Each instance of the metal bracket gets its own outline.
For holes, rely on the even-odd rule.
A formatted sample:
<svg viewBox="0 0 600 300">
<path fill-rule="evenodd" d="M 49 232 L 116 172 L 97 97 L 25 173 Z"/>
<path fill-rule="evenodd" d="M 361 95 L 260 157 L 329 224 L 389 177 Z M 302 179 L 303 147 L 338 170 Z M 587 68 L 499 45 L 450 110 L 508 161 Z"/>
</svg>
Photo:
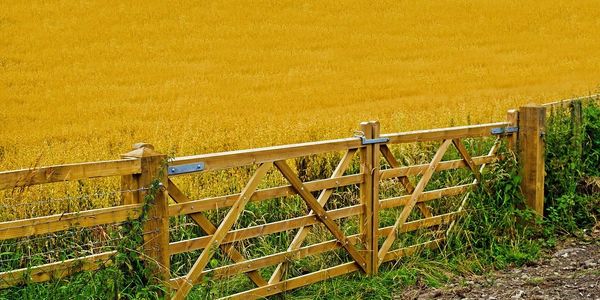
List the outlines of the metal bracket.
<svg viewBox="0 0 600 300">
<path fill-rule="evenodd" d="M 189 164 L 185 165 L 173 166 L 168 166 L 168 175 L 177 175 L 203 171 L 206 165 L 202 162 L 199 163 Z"/>
<path fill-rule="evenodd" d="M 365 138 L 367 137 L 361 136 L 361 145 L 380 144 L 389 142 L 390 139 L 388 138 L 383 138 L 369 139 Z"/>
<path fill-rule="evenodd" d="M 519 127 L 509 127 L 503 128 L 499 127 L 497 128 L 492 128 L 491 130 L 491 134 L 496 135 L 509 134 L 516 133 L 519 131 Z"/>
</svg>

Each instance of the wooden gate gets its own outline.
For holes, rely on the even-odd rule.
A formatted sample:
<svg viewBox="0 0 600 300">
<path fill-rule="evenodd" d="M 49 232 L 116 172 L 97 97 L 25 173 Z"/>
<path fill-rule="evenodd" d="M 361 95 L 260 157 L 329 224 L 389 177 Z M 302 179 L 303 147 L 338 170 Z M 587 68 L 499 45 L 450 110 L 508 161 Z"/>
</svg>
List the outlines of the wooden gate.
<svg viewBox="0 0 600 300">
<path fill-rule="evenodd" d="M 171 175 L 167 187 L 169 195 L 176 203 L 169 206 L 170 217 L 188 215 L 203 232 L 198 237 L 170 242 L 169 250 L 171 255 L 201 250 L 194 263 L 183 275 L 170 280 L 176 299 L 183 299 L 195 285 L 201 284 L 207 275 L 213 283 L 241 274 L 248 277 L 254 286 L 224 297 L 234 299 L 253 299 L 276 294 L 354 271 L 375 274 L 382 263 L 409 255 L 420 249 L 438 247 L 463 209 L 469 191 L 479 183 L 481 171 L 485 165 L 497 159 L 496 152 L 500 144 L 500 137 L 484 155 L 474 156 L 467 151 L 462 139 L 470 138 L 493 137 L 492 129 L 508 127 L 509 123 L 498 123 L 424 131 L 379 135 L 379 122 L 361 123 L 361 137 L 354 138 L 223 153 L 177 158 L 168 165 L 171 170 L 192 170 L 195 164 L 200 170 Z M 223 171 L 242 167 L 252 170 L 252 174 L 244 184 L 241 191 L 217 197 L 212 196 L 193 200 L 176 183 L 176 177 L 208 172 L 223 177 Z M 268 201 L 285 201 L 290 197 L 299 198 L 306 208 L 303 214 L 246 227 L 238 222 L 250 202 L 255 206 Z M 304 171 L 293 166 L 295 158 L 327 154 L 341 157 L 335 169 L 325 178 L 303 181 L 299 173 Z M 244 241 L 284 232 L 293 235 L 286 250 L 247 258 L 244 254 Z M 392 146 L 416 142 L 423 143 L 437 143 L 437 149 L 427 163 L 403 166 L 393 154 Z M 336 265 L 309 272 L 295 272 L 291 269 L 294 261 L 335 250 L 340 250 L 346 259 Z M 471 183 L 425 191 L 435 172 L 446 171 L 454 169 L 468 169 L 472 174 Z M 454 211 L 439 213 L 428 205 L 434 200 L 466 193 Z M 425 229 L 432 231 L 431 240 L 409 245 L 398 243 L 398 236 Z M 344 206 L 327 204 L 334 192 L 353 190 L 358 192 Z M 386 198 L 380 197 L 380 185 L 391 180 L 404 194 Z M 379 211 L 396 210 L 402 207 L 393 225 L 380 227 Z M 306 242 L 307 237 L 319 226 L 332 239 Z M 272 183 L 279 175 L 282 185 L 266 186 L 263 179 L 268 176 Z M 459 159 L 442 160 L 452 146 Z M 357 232 L 352 232 L 348 219 L 356 217 Z M 354 160 L 360 166 L 352 172 L 348 170 Z M 208 216 L 220 215 L 217 222 L 211 221 Z M 415 218 L 415 207 L 422 217 Z M 416 185 L 412 184 L 410 178 L 418 179 Z"/>
</svg>

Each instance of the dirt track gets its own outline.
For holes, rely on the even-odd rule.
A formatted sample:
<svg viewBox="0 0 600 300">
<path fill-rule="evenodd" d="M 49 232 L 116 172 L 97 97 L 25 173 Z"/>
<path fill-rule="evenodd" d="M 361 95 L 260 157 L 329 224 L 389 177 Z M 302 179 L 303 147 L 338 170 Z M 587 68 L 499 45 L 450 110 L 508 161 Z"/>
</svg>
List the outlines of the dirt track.
<svg viewBox="0 0 600 300">
<path fill-rule="evenodd" d="M 438 289 L 417 287 L 404 291 L 395 298 L 400 299 L 521 299 L 600 299 L 600 229 L 595 229 L 590 235 L 583 239 L 566 241 L 556 250 L 546 254 L 538 261 L 528 266 L 500 271 L 489 275 L 469 278 L 463 277 L 456 278 L 449 284 Z"/>
</svg>

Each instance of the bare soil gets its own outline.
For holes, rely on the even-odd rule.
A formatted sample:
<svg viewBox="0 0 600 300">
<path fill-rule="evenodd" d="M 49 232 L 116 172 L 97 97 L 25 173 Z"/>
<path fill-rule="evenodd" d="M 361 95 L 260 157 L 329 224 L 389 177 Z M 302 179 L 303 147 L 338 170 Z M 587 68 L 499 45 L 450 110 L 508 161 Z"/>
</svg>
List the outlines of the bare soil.
<svg viewBox="0 0 600 300">
<path fill-rule="evenodd" d="M 570 239 L 562 242 L 557 249 L 545 253 L 541 259 L 527 266 L 500 271 L 483 276 L 454 278 L 448 285 L 439 288 L 421 287 L 414 287 L 404 291 L 396 296 L 397 299 L 538 299 L 600 299 L 600 229 L 597 225 L 589 234 L 580 239 Z"/>
</svg>

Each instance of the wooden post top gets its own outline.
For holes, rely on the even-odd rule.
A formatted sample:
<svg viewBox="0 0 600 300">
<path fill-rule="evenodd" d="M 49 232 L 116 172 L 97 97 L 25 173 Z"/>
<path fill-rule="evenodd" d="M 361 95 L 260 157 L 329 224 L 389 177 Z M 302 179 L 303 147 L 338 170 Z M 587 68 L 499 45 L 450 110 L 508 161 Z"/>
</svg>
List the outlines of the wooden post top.
<svg viewBox="0 0 600 300">
<path fill-rule="evenodd" d="M 159 156 L 163 156 L 165 155 L 154 150 L 154 146 L 148 143 L 137 143 L 133 145 L 133 149 L 129 152 L 121 155 L 122 158 L 137 158 L 148 157 Z"/>
<path fill-rule="evenodd" d="M 529 104 L 522 105 L 521 108 L 541 108 L 545 109 L 545 106 L 533 103 L 529 103 Z"/>
<path fill-rule="evenodd" d="M 372 124 L 379 123 L 379 121 L 377 120 L 372 120 L 370 121 L 365 121 L 360 123 L 361 127 L 363 125 Z"/>
</svg>

